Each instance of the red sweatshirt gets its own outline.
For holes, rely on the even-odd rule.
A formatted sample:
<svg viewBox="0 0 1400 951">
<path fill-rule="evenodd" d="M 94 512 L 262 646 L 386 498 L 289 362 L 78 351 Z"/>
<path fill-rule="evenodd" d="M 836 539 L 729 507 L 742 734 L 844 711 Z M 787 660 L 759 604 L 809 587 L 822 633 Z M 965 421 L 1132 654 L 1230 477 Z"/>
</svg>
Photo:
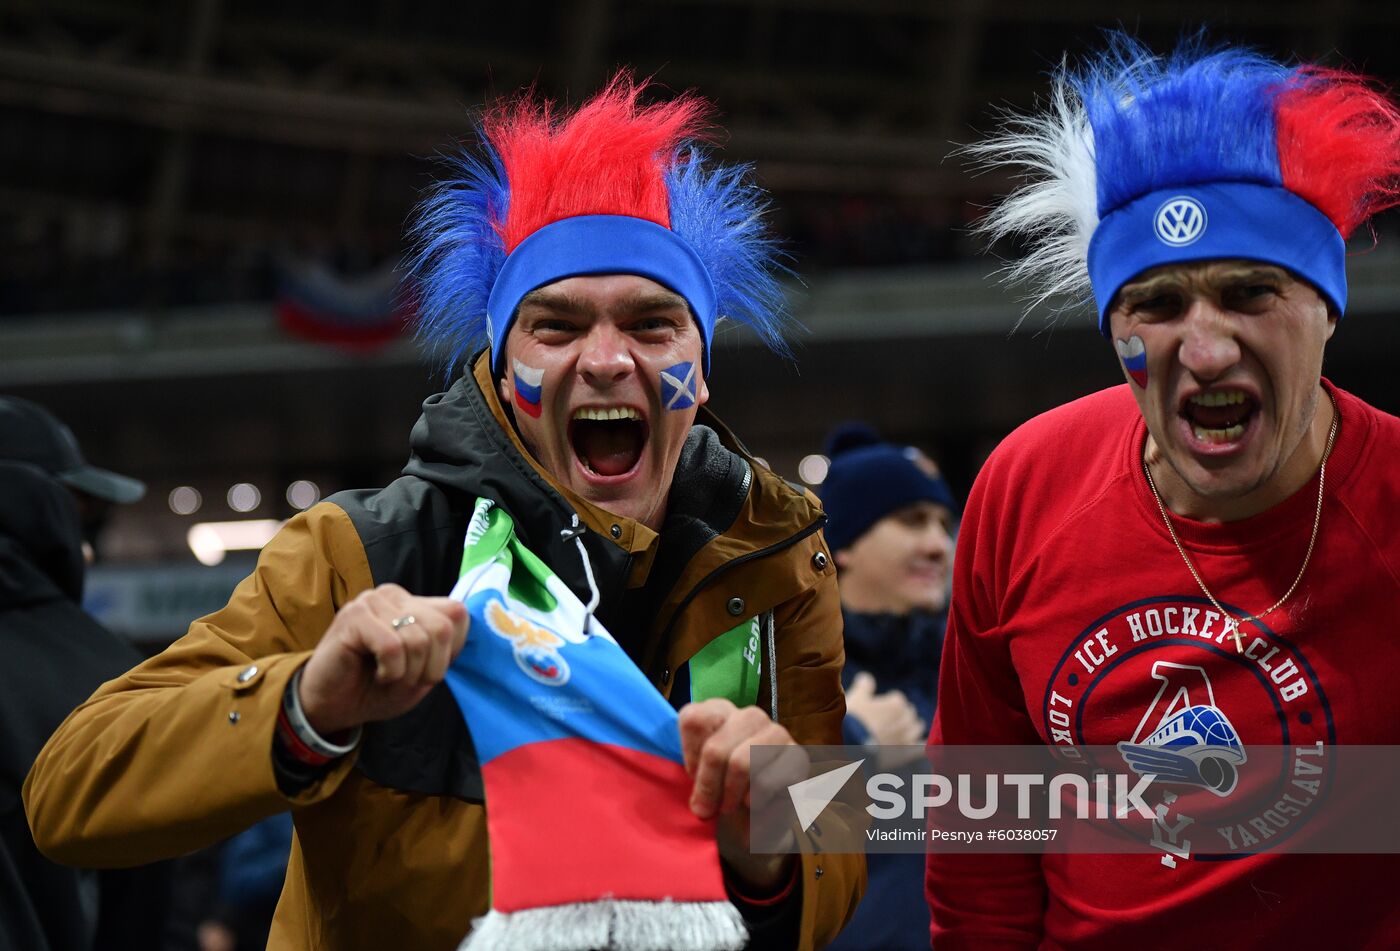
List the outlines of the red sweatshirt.
<svg viewBox="0 0 1400 951">
<path fill-rule="evenodd" d="M 998 447 L 978 476 L 962 521 L 932 743 L 1092 745 L 1143 742 L 1195 706 L 1229 722 L 1242 745 L 1288 746 L 1324 754 L 1335 744 L 1400 744 L 1400 694 L 1392 680 L 1400 661 L 1400 421 L 1323 382 L 1341 410 L 1315 553 L 1298 589 L 1279 611 L 1241 628 L 1245 654 L 1237 653 L 1225 620 L 1200 593 L 1163 523 L 1140 467 L 1146 429 L 1126 384 L 1080 399 L 1027 422 Z M 1205 822 L 1185 826 L 1168 810 L 1159 853 L 1118 855 L 929 855 L 926 878 L 935 948 L 1305 948 L 1400 947 L 1400 856 L 1302 855 L 1276 851 L 1283 832 Z M 1297 575 L 1313 528 L 1317 477 L 1287 500 L 1255 518 L 1220 525 L 1176 519 L 1177 532 L 1215 597 L 1239 616 L 1272 605 Z M 1154 786 L 1148 805 L 1162 801 L 1163 791 Z M 1180 829 L 1174 846 L 1166 825 Z"/>
</svg>

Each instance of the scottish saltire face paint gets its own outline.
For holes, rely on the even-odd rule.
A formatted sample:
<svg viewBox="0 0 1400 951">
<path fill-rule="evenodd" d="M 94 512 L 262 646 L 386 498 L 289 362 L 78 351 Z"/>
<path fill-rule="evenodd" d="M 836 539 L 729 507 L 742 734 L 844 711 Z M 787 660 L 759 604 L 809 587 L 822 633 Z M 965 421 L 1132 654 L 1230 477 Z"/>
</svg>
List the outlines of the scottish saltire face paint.
<svg viewBox="0 0 1400 951">
<path fill-rule="evenodd" d="M 745 947 L 748 936 L 741 916 L 726 895 L 713 820 L 701 820 L 688 807 L 693 783 L 685 771 L 676 712 L 578 598 L 515 534 L 512 518 L 487 499 L 479 499 L 467 530 L 460 578 L 451 595 L 468 609 L 472 634 L 445 678 L 473 739 L 484 787 L 491 859 L 492 911 L 476 921 L 462 948 L 472 951 L 501 948 L 531 951 L 680 948 L 713 951 Z"/>
<path fill-rule="evenodd" d="M 690 362 L 682 362 L 659 371 L 662 407 L 667 410 L 681 410 L 695 406 L 698 383 L 695 364 Z"/>
<path fill-rule="evenodd" d="M 1127 340 L 1115 338 L 1115 348 L 1125 370 L 1132 381 L 1140 388 L 1146 388 L 1148 378 L 1145 348 L 1143 340 L 1138 335 L 1132 335 Z"/>
<path fill-rule="evenodd" d="M 513 360 L 513 383 L 514 401 L 517 408 L 533 418 L 539 418 L 541 414 L 542 386 L 544 370 L 527 366 L 518 360 Z"/>
</svg>

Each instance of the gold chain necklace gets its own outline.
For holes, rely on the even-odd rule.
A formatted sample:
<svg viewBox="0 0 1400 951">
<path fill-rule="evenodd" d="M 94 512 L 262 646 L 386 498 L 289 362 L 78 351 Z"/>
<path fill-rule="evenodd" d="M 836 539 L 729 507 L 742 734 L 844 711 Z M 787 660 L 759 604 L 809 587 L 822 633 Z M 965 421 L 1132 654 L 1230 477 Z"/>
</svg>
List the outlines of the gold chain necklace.
<svg viewBox="0 0 1400 951">
<path fill-rule="evenodd" d="M 1297 588 L 1308 566 L 1318 535 L 1324 495 L 1326 464 L 1332 450 L 1338 428 L 1339 413 L 1333 403 L 1334 414 L 1331 422 L 1319 472 L 1319 485 L 1313 527 L 1303 562 L 1296 577 L 1285 593 L 1270 607 L 1259 613 L 1240 618 L 1225 609 L 1211 592 L 1193 563 L 1176 532 L 1162 497 L 1155 484 L 1147 460 L 1143 459 L 1143 471 L 1168 531 L 1183 561 L 1200 588 L 1213 606 L 1225 616 L 1235 622 L 1233 635 L 1238 653 L 1243 652 L 1240 625 L 1262 619 L 1284 604 Z"/>
</svg>

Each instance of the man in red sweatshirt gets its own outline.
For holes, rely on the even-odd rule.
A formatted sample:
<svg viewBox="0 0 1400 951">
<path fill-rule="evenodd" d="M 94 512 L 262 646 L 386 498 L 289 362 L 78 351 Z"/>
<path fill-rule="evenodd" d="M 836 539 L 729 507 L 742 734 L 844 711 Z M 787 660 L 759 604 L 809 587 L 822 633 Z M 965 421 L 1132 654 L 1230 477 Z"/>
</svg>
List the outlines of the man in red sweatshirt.
<svg viewBox="0 0 1400 951">
<path fill-rule="evenodd" d="M 962 523 L 932 745 L 1158 746 L 1187 721 L 1213 724 L 1222 758 L 1245 764 L 1249 747 L 1288 747 L 1316 774 L 1339 745 L 1400 743 L 1400 696 L 1385 683 L 1400 654 L 1388 622 L 1400 604 L 1400 423 L 1320 377 L 1325 347 L 1346 310 L 1345 238 L 1372 213 L 1400 201 L 1400 110 L 1357 76 L 1275 63 L 1250 51 L 1190 43 L 1165 58 L 1121 36 L 1080 69 L 1061 69 L 1046 114 L 1022 118 L 972 151 L 990 164 L 1015 164 L 1035 171 L 987 220 L 991 236 L 1025 235 L 1032 249 L 1015 270 L 1038 281 L 1044 295 L 1091 290 L 1102 334 L 1111 339 L 1127 381 L 1032 419 L 993 452 L 971 492 Z M 929 855 L 926 882 L 935 948 L 1307 947 L 1372 948 L 1400 943 L 1392 856 L 1293 855 L 1286 843 L 1325 796 L 1324 781 L 1308 779 L 1288 827 L 1217 821 L 1172 806 L 1183 786 L 1155 782 L 1145 797 L 1158 816 L 1151 853 Z"/>
</svg>

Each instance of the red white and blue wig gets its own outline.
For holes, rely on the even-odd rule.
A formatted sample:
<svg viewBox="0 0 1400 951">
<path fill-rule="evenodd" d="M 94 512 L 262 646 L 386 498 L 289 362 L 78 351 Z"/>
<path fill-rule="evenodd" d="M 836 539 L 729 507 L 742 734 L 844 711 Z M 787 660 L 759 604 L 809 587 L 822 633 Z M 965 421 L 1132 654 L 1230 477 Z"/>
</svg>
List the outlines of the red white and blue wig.
<svg viewBox="0 0 1400 951">
<path fill-rule="evenodd" d="M 1032 305 L 1063 294 L 1082 302 L 1091 294 L 1105 336 L 1112 303 L 1121 286 L 1143 271 L 1164 264 L 1230 258 L 1276 263 L 1312 284 L 1340 316 L 1346 308 L 1345 242 L 1354 229 L 1380 210 L 1400 203 L 1400 109 L 1361 76 L 1309 66 L 1289 67 L 1240 47 L 1208 49 L 1198 39 L 1185 42 L 1171 56 L 1157 56 L 1133 39 L 1114 33 L 1105 52 L 1078 69 L 1060 66 L 1044 114 L 1011 117 L 999 135 L 967 150 L 985 165 L 1018 167 L 1027 178 L 979 227 L 991 239 L 1017 235 L 1029 242 L 1029 254 L 1009 267 L 1010 277 L 1033 284 Z"/>
<path fill-rule="evenodd" d="M 639 102 L 646 85 L 621 72 L 601 93 L 566 115 L 526 94 L 490 109 L 478 123 L 483 156 L 463 154 L 450 158 L 451 177 L 437 185 L 422 204 L 412 231 L 415 247 L 411 264 L 418 301 L 420 338 L 446 352 L 454 369 L 484 341 L 490 345 L 493 372 L 502 373 L 505 340 L 521 300 L 535 288 L 575 275 L 629 274 L 647 277 L 685 298 L 703 336 L 706 373 L 716 322 L 725 318 L 750 327 L 775 351 L 787 353 L 781 334 L 785 318 L 778 247 L 765 229 L 766 195 L 749 180 L 750 167 L 711 165 L 701 145 L 709 104 L 690 93 L 656 105 Z"/>
</svg>

